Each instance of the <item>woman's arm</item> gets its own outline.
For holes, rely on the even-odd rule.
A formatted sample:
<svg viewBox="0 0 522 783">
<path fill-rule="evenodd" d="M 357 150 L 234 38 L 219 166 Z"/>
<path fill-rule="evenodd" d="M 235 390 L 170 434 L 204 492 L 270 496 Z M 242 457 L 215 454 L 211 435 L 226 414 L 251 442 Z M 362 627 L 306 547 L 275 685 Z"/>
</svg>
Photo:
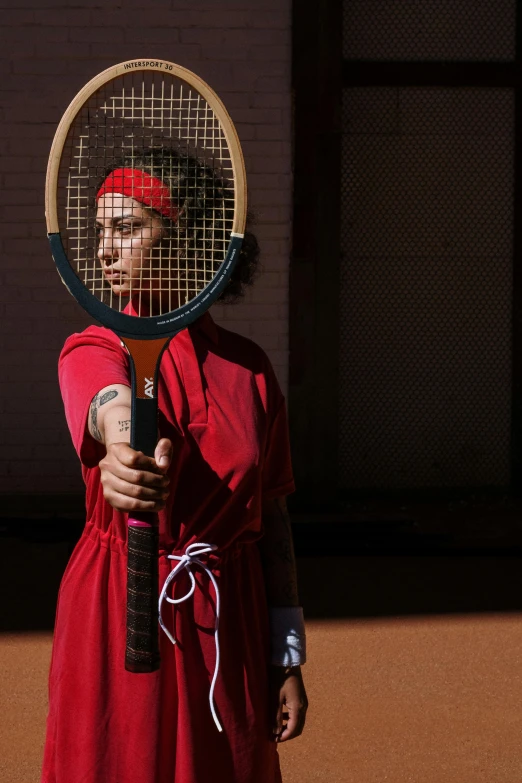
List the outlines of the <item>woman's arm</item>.
<svg viewBox="0 0 522 783">
<path fill-rule="evenodd" d="M 130 443 L 131 395 L 131 391 L 129 387 L 119 384 L 113 384 L 102 389 L 94 396 L 89 409 L 88 429 L 92 437 L 107 446 L 116 442 Z"/>
<path fill-rule="evenodd" d="M 259 543 L 265 580 L 268 604 L 272 607 L 295 607 L 299 606 L 295 558 L 290 518 L 287 509 L 286 498 L 279 497 L 263 501 L 262 518 L 264 535 Z"/>
<path fill-rule="evenodd" d="M 281 497 L 264 501 L 262 515 L 264 535 L 259 544 L 269 607 L 292 607 L 297 609 L 299 605 L 296 568 L 291 525 L 285 498 Z M 286 667 L 272 665 L 270 669 L 270 676 L 272 696 L 275 711 L 274 734 L 277 743 L 298 737 L 303 731 L 308 703 L 301 672 L 300 666 Z"/>
<path fill-rule="evenodd" d="M 159 441 L 153 458 L 132 449 L 130 445 L 131 393 L 130 388 L 123 385 L 115 384 L 103 388 L 94 397 L 90 405 L 88 427 L 90 434 L 106 447 L 106 455 L 99 463 L 104 496 L 108 503 L 120 511 L 129 512 L 135 511 L 158 512 L 164 508 L 168 494 L 169 479 L 166 475 L 172 456 L 172 442 L 164 437 Z"/>
</svg>

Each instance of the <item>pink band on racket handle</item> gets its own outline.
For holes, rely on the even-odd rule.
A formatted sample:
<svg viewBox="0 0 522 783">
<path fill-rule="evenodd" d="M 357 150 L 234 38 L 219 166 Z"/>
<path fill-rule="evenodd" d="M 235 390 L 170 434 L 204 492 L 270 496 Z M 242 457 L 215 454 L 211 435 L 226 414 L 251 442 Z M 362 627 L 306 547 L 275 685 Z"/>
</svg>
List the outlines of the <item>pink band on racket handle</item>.
<svg viewBox="0 0 522 783">
<path fill-rule="evenodd" d="M 158 525 L 158 518 L 157 514 L 149 512 L 135 512 L 128 515 L 128 526 L 131 527 L 138 528 L 157 529 Z"/>
<path fill-rule="evenodd" d="M 137 527 L 147 528 L 151 528 L 155 526 L 154 525 L 148 522 L 146 522 L 142 520 L 137 520 L 130 517 L 128 519 L 128 526 Z"/>
</svg>

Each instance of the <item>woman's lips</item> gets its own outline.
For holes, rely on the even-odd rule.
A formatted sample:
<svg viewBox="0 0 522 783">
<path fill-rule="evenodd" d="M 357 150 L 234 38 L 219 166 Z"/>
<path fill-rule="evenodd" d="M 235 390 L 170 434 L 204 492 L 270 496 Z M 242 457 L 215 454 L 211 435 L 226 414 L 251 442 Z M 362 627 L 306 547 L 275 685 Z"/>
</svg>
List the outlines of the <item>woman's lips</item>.
<svg viewBox="0 0 522 783">
<path fill-rule="evenodd" d="M 122 282 L 125 280 L 126 276 L 118 273 L 105 273 L 105 277 L 108 281 L 113 282 Z"/>
</svg>

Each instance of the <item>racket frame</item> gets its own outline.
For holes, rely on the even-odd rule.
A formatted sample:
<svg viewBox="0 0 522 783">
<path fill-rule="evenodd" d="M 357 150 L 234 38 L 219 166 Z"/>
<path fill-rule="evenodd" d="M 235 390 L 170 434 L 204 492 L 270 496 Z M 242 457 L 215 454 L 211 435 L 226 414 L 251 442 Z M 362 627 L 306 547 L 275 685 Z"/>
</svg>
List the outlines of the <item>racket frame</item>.
<svg viewBox="0 0 522 783">
<path fill-rule="evenodd" d="M 145 340 L 168 335 L 172 336 L 199 318 L 221 294 L 225 288 L 241 247 L 246 219 L 247 198 L 245 166 L 239 139 L 233 123 L 223 103 L 210 87 L 199 77 L 183 67 L 166 60 L 128 60 L 110 67 L 96 76 L 82 88 L 72 101 L 64 114 L 55 134 L 50 153 L 46 176 L 45 209 L 48 236 L 53 256 L 62 280 L 70 292 L 91 316 L 121 336 L 138 337 Z M 102 87 L 126 73 L 139 70 L 159 72 L 182 79 L 196 89 L 207 102 L 220 122 L 230 154 L 235 194 L 235 208 L 227 254 L 210 285 L 177 310 L 158 316 L 137 318 L 112 309 L 103 303 L 86 288 L 68 261 L 63 244 L 59 226 L 57 197 L 60 163 L 69 130 L 86 102 Z"/>
</svg>

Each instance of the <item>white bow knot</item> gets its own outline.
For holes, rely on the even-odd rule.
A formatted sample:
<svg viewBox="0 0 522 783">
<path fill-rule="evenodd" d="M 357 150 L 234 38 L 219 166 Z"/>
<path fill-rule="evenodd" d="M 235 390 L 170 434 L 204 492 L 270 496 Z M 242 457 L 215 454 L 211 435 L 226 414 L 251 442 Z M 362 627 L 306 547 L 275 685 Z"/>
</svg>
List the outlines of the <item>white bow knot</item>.
<svg viewBox="0 0 522 783">
<path fill-rule="evenodd" d="M 214 632 L 216 651 L 216 662 L 209 695 L 210 708 L 215 723 L 219 731 L 222 732 L 222 727 L 217 717 L 214 702 L 214 691 L 220 664 L 220 653 L 218 632 L 220 612 L 220 596 L 217 582 L 210 568 L 198 558 L 202 555 L 209 554 L 218 548 L 214 545 L 196 542 L 187 546 L 185 552 L 182 556 L 168 555 L 168 559 L 179 561 L 165 581 L 159 599 L 158 609 L 160 626 L 172 643 L 176 645 L 177 641 L 173 633 L 168 630 L 164 623 L 162 616 L 163 601 L 173 604 L 179 604 L 189 599 L 195 591 L 196 581 L 192 570 L 193 566 L 197 566 L 206 572 L 214 587 L 216 597 L 215 628 Z M 168 587 L 184 569 L 186 570 L 191 581 L 191 587 L 185 595 L 179 598 L 170 598 L 167 594 Z"/>
</svg>

